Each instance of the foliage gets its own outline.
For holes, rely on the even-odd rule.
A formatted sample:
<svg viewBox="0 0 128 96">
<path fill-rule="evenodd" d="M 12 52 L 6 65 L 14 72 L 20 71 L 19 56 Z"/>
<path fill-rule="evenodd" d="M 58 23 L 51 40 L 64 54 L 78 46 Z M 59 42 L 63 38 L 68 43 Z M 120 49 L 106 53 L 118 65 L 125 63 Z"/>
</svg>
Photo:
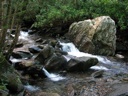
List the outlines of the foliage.
<svg viewBox="0 0 128 96">
<path fill-rule="evenodd" d="M 47 5 L 42 6 L 40 10 L 40 13 L 36 15 L 36 21 L 33 26 L 36 27 L 45 27 L 49 26 L 52 27 L 53 25 L 58 26 L 56 25 L 61 25 L 62 23 L 67 22 L 70 20 L 76 21 L 75 20 L 75 19 L 81 16 L 83 16 L 84 12 L 83 13 L 83 9 L 79 9 L 71 3 L 72 0 L 71 1 L 67 1 L 65 0 L 65 2 L 60 0 L 56 1 L 58 0 L 54 0 L 54 2 L 47 2 Z"/>
<path fill-rule="evenodd" d="M 0 3 L 1 7 L 0 5 L 0 53 L 4 53 L 5 49 L 7 53 L 7 58 L 9 58 L 14 48 L 16 43 L 17 43 L 19 35 L 20 28 L 21 22 L 23 15 L 26 11 L 25 10 L 26 8 L 25 7 L 27 3 L 27 1 L 19 0 L 1 0 Z M 13 41 L 8 49 L 6 49 L 7 47 L 7 42 L 8 44 L 10 37 L 10 33 L 13 31 L 11 30 L 15 27 L 16 29 L 15 36 L 13 40 Z M 8 28 L 10 32 L 6 32 L 8 31 Z"/>
<path fill-rule="evenodd" d="M 46 27 L 51 27 L 60 26 L 69 22 L 69 21 L 73 21 L 70 23 L 80 20 L 87 19 L 91 19 L 99 16 L 106 15 L 110 16 L 110 17 L 116 21 L 116 24 L 118 28 L 122 31 L 127 29 L 128 27 L 128 22 L 127 24 L 128 18 L 127 20 L 128 12 L 127 14 L 128 8 L 128 1 L 126 0 L 55 0 L 45 1 L 41 2 L 41 0 L 34 0 L 39 2 L 39 7 L 34 9 L 38 9 L 39 14 L 38 12 L 35 16 L 36 18 L 34 25 L 33 23 L 33 27 L 41 28 Z"/>
</svg>

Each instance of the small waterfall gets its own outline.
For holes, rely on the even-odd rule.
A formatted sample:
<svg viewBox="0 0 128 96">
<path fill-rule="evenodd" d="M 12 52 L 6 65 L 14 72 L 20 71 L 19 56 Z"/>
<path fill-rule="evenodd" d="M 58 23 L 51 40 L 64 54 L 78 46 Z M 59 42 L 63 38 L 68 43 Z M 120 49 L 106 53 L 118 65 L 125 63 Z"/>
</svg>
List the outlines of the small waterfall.
<svg viewBox="0 0 128 96">
<path fill-rule="evenodd" d="M 47 77 L 51 80 L 54 81 L 59 81 L 64 79 L 66 78 L 62 77 L 61 76 L 56 74 L 50 73 L 44 68 L 42 68 L 42 69 Z"/>
<path fill-rule="evenodd" d="M 74 45 L 73 43 L 61 43 L 60 41 L 60 45 L 62 45 L 62 50 L 66 52 L 80 52 Z"/>
<path fill-rule="evenodd" d="M 60 43 L 62 46 L 62 50 L 68 52 L 68 54 L 73 56 L 80 57 L 84 57 L 82 56 L 88 57 L 97 58 L 99 62 L 107 64 L 111 63 L 111 61 L 104 57 L 99 56 L 90 54 L 88 53 L 81 52 L 77 49 L 73 43 L 61 43 L 60 41 Z M 67 58 L 68 58 L 69 61 L 69 57 L 64 57 Z"/>
<path fill-rule="evenodd" d="M 81 52 L 77 49 L 73 43 L 64 43 L 60 42 L 60 45 L 62 45 L 62 50 L 68 52 L 68 55 L 67 56 L 63 56 L 67 59 L 68 62 L 71 58 L 70 56 L 82 57 L 86 56 L 85 57 L 97 58 L 99 62 L 106 64 L 111 64 L 111 61 L 106 58 L 106 57 L 94 55 L 87 53 Z M 93 66 L 89 69 L 100 70 L 109 70 L 109 69 L 103 66 Z"/>
</svg>

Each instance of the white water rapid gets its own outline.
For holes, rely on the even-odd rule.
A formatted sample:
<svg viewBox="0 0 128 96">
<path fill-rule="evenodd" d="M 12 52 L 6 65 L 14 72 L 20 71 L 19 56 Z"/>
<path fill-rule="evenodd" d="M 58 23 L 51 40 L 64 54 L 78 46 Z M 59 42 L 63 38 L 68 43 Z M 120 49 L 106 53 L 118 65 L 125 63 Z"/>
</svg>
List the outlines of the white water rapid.
<svg viewBox="0 0 128 96">
<path fill-rule="evenodd" d="M 106 57 L 94 55 L 82 52 L 81 52 L 77 49 L 73 43 L 64 43 L 60 42 L 60 45 L 62 45 L 62 50 L 69 53 L 68 54 L 68 55 L 66 56 L 64 56 L 67 60 L 68 61 L 71 59 L 70 56 L 67 56 L 69 55 L 73 56 L 80 57 L 84 57 L 82 56 L 88 57 L 97 58 L 99 62 L 106 64 L 110 64 L 112 62 L 106 58 Z M 109 69 L 103 66 L 92 66 L 91 69 L 100 70 L 107 70 Z"/>
<path fill-rule="evenodd" d="M 59 81 L 65 79 L 65 78 L 61 76 L 56 74 L 50 73 L 44 68 L 42 68 L 42 69 L 48 78 L 53 81 Z"/>
</svg>

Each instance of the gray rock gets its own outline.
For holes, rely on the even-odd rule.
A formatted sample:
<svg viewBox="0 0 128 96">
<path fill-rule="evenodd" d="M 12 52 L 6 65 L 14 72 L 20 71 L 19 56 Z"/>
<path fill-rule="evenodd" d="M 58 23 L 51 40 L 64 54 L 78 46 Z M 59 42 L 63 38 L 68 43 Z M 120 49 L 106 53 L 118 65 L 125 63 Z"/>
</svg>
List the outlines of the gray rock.
<svg viewBox="0 0 128 96">
<path fill-rule="evenodd" d="M 50 71 L 55 71 L 65 69 L 67 64 L 67 60 L 60 54 L 58 54 L 54 53 L 48 60 L 46 64 L 45 63 L 45 68 Z"/>
<path fill-rule="evenodd" d="M 39 53 L 42 49 L 37 46 L 31 46 L 30 48 L 29 46 L 29 51 L 32 53 Z"/>
<path fill-rule="evenodd" d="M 80 57 L 78 58 L 73 58 L 69 60 L 67 67 L 67 71 L 73 72 L 74 71 L 78 72 L 82 71 L 86 71 L 92 66 L 96 65 L 98 62 L 97 58 L 84 57 Z"/>
<path fill-rule="evenodd" d="M 87 20 L 76 22 L 71 25 L 69 29 L 68 35 L 70 40 L 74 42 L 74 43 L 78 48 L 79 50 L 80 48 L 80 51 L 86 52 L 94 54 L 103 55 L 113 55 L 115 54 L 116 46 L 116 29 L 115 22 L 108 16 L 102 16 L 91 20 Z"/>
<path fill-rule="evenodd" d="M 35 59 L 36 60 L 43 64 L 44 64 L 44 63 L 46 60 L 47 59 L 51 56 L 52 56 L 54 52 L 55 52 L 53 47 L 49 45 L 48 45 L 44 46 L 44 47 L 39 54 Z"/>
</svg>

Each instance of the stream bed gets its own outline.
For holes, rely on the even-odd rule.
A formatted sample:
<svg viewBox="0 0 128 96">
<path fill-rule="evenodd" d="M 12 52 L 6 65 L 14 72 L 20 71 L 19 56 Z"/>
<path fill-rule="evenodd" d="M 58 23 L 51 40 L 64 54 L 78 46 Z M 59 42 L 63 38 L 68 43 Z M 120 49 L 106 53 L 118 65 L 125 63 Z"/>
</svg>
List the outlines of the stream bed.
<svg viewBox="0 0 128 96">
<path fill-rule="evenodd" d="M 65 48 L 61 48 L 64 50 L 62 51 L 67 51 L 69 55 L 76 56 L 80 57 L 81 56 L 93 57 L 98 59 L 99 63 L 96 65 L 91 67 L 91 68 L 84 72 L 74 72 L 74 73 L 63 71 L 48 72 L 46 69 L 42 68 L 42 70 L 46 75 L 47 76 L 46 78 L 42 78 L 29 80 L 28 81 L 25 86 L 25 87 L 30 93 L 31 94 L 31 92 L 35 92 L 41 90 L 44 92 L 51 93 L 56 93 L 60 95 L 61 96 L 128 96 L 126 95 L 120 95 L 128 92 L 128 63 L 123 61 L 122 59 L 118 59 L 114 57 L 109 57 L 93 55 L 87 53 L 79 52 L 79 50 L 71 43 L 59 43 Z M 17 48 L 14 49 L 14 52 L 20 51 L 29 52 L 29 50 L 28 50 L 30 46 L 36 46 L 40 45 L 40 43 L 35 41 L 39 38 L 42 38 L 36 34 L 29 35 L 28 32 L 21 31 L 21 32 L 18 43 L 19 42 L 23 42 L 24 46 Z M 32 54 L 31 52 L 32 57 L 33 58 L 29 59 L 25 57 L 23 59 L 19 59 L 11 58 L 9 59 L 13 62 L 11 63 L 21 62 L 22 60 L 26 60 L 30 61 L 34 60 L 37 55 L 38 54 Z M 43 40 L 44 41 L 48 39 L 51 40 L 51 38 L 43 38 Z M 69 57 L 65 56 L 65 58 L 70 59 Z M 75 51 L 74 54 L 71 50 Z M 30 96 L 35 96 L 33 95 L 29 95 Z M 25 96 L 29 96 L 27 95 L 25 95 Z"/>
</svg>

